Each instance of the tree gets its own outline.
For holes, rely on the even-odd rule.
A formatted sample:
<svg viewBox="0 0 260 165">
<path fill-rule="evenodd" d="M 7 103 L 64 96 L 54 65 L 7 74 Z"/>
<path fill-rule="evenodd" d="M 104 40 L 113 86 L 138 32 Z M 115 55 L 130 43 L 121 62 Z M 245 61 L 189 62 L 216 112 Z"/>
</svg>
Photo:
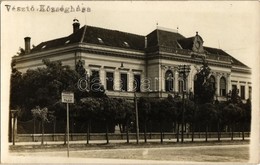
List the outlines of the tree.
<svg viewBox="0 0 260 165">
<path fill-rule="evenodd" d="M 248 126 L 250 131 L 251 116 L 251 111 L 252 113 L 251 106 L 251 100 L 249 99 L 248 98 L 246 102 L 243 106 L 243 110 L 242 108 L 243 112 L 242 121 L 242 140 L 244 140 L 244 136 L 245 126 L 249 125 Z"/>
<path fill-rule="evenodd" d="M 151 120 L 154 122 L 158 122 L 159 124 L 160 134 L 160 138 L 162 144 L 163 142 L 163 136 L 165 124 L 167 122 L 172 123 L 175 115 L 175 108 L 174 106 L 172 97 L 167 97 L 169 98 L 161 99 L 155 99 L 151 101 Z"/>
<path fill-rule="evenodd" d="M 19 73 L 15 68 L 15 61 L 12 65 L 12 69 L 13 71 L 11 81 L 11 89 L 12 87 L 11 96 L 11 106 L 17 106 L 21 107 L 21 120 L 27 121 L 33 118 L 32 114 L 30 110 L 35 108 L 36 106 L 48 108 L 50 110 L 55 111 L 55 115 L 58 117 L 64 116 L 64 111 L 62 111 L 62 106 L 57 106 L 63 103 L 59 103 L 61 98 L 61 91 L 70 91 L 74 92 L 78 90 L 77 85 L 78 80 L 80 76 L 75 70 L 71 70 L 69 66 L 63 66 L 61 61 L 51 61 L 47 59 L 43 59 L 42 61 L 45 66 L 34 69 L 29 69 L 23 74 Z M 77 98 L 77 92 L 75 98 Z M 66 127 L 63 128 L 66 130 Z"/>
<path fill-rule="evenodd" d="M 225 118 L 227 123 L 230 125 L 231 129 L 231 140 L 233 140 L 234 124 L 241 119 L 242 115 L 242 110 L 237 104 L 229 103 L 228 105 L 224 107 Z"/>
<path fill-rule="evenodd" d="M 217 114 L 216 109 L 214 105 L 215 104 L 209 103 L 204 103 L 206 104 L 202 104 L 199 106 L 198 113 L 198 120 L 199 120 L 201 125 L 205 125 L 206 134 L 205 139 L 207 142 L 208 134 L 209 123 L 210 125 L 213 120 L 217 118 Z"/>
<path fill-rule="evenodd" d="M 174 118 L 173 117 L 175 124 L 174 124 L 176 128 L 177 125 L 176 134 L 176 138 L 178 143 L 179 141 L 179 127 L 181 122 L 182 124 L 182 114 L 183 106 L 183 102 L 181 98 L 178 94 L 179 93 L 175 94 L 174 98 L 173 99 L 173 103 L 174 107 L 176 107 Z"/>
<path fill-rule="evenodd" d="M 144 127 L 144 138 L 146 144 L 147 141 L 147 123 L 149 119 L 149 115 L 151 112 L 151 104 L 149 98 L 141 97 L 138 102 L 138 111 L 139 115 L 138 115 L 141 122 L 142 120 Z"/>
<path fill-rule="evenodd" d="M 19 51 L 17 53 L 18 56 L 24 55 L 25 54 L 25 50 L 23 48 L 19 47 Z"/>
<path fill-rule="evenodd" d="M 213 84 L 210 81 L 211 70 L 207 62 L 203 59 L 202 67 L 200 69 L 196 75 L 196 80 L 194 86 L 194 92 L 195 100 L 196 100 L 198 104 L 211 103 L 213 102 L 215 93 L 215 88 Z"/>
<path fill-rule="evenodd" d="M 67 66 L 62 66 L 62 63 L 59 61 L 52 62 L 44 58 L 43 62 L 46 67 L 39 68 L 35 69 L 30 69 L 25 72 L 22 76 L 22 83 L 21 81 L 22 86 L 21 90 L 23 94 L 21 105 L 23 108 L 24 113 L 24 117 L 28 116 L 29 119 L 29 113 L 25 110 L 31 109 L 36 106 L 51 108 L 54 104 L 60 100 L 61 96 L 61 92 L 65 90 L 71 91 L 73 92 L 77 90 L 77 86 L 76 86 L 79 76 L 74 70 L 72 70 Z"/>
<path fill-rule="evenodd" d="M 15 68 L 16 62 L 13 60 L 11 64 L 11 70 L 12 68 L 11 77 L 10 96 L 10 109 L 16 109 L 20 107 L 21 107 L 22 103 L 23 94 L 22 90 L 23 84 L 22 77 L 22 73 L 20 72 Z"/>
<path fill-rule="evenodd" d="M 125 113 L 125 117 L 123 125 L 126 127 L 127 141 L 128 144 L 129 142 L 129 126 L 132 121 L 134 121 L 134 106 L 133 102 L 127 101 L 125 101 L 123 105 Z"/>
<path fill-rule="evenodd" d="M 106 133 L 106 137 L 107 143 L 109 143 L 109 139 L 108 135 L 109 129 L 109 125 L 111 125 L 115 126 L 115 118 L 117 106 L 117 100 L 112 98 L 106 97 L 102 97 L 104 98 L 99 98 L 101 105 L 99 109 L 99 113 L 98 111 L 100 117 L 99 118 L 103 120 L 105 123 Z"/>
<path fill-rule="evenodd" d="M 44 138 L 44 123 L 49 122 L 51 122 L 49 121 L 53 119 L 53 117 L 54 117 L 52 112 L 48 112 L 48 108 L 44 107 L 45 108 L 40 108 L 39 106 L 35 106 L 37 107 L 31 110 L 33 117 L 40 120 L 41 121 L 42 137 L 41 141 L 41 145 L 43 145 L 44 141 L 43 138 L 44 140 L 43 136 Z"/>
<path fill-rule="evenodd" d="M 195 116 L 195 106 L 194 102 L 189 99 L 185 99 L 185 107 L 184 118 L 184 122 L 189 124 L 192 131 L 192 142 L 194 139 L 194 131 L 195 119 L 196 121 Z"/>
<path fill-rule="evenodd" d="M 227 102 L 228 105 L 225 108 L 225 113 L 229 113 L 229 115 L 234 115 L 232 119 L 231 120 L 231 116 L 226 116 L 227 118 L 228 123 L 231 124 L 231 128 L 232 132 L 231 135 L 231 139 L 233 139 L 234 124 L 238 122 L 240 123 L 242 131 L 242 138 L 244 141 L 244 131 L 245 123 L 248 119 L 248 118 L 251 114 L 251 108 L 247 108 L 246 104 L 249 105 L 250 103 L 251 105 L 250 100 L 247 100 L 247 103 L 243 104 L 241 97 L 239 96 L 239 92 L 237 88 L 233 88 L 231 92 L 231 95 L 228 101 Z"/>
<path fill-rule="evenodd" d="M 86 97 L 81 99 L 76 110 L 77 116 L 81 116 L 79 117 L 87 121 L 87 144 L 89 144 L 90 130 L 91 121 L 94 117 L 95 113 L 97 112 L 100 107 L 100 102 L 95 98 L 90 97 Z"/>
</svg>

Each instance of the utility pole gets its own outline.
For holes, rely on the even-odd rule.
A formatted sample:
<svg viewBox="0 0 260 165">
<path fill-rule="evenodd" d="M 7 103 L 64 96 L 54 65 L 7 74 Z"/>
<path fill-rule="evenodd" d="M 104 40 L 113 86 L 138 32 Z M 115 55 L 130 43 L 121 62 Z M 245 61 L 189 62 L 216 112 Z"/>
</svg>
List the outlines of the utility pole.
<svg viewBox="0 0 260 165">
<path fill-rule="evenodd" d="M 135 106 L 136 120 L 136 136 L 137 144 L 139 144 L 139 129 L 138 114 L 138 110 L 137 103 L 136 92 L 134 92 L 134 98 Z"/>
<path fill-rule="evenodd" d="M 178 68 L 179 75 L 183 78 L 183 92 L 182 90 L 183 94 L 182 99 L 183 103 L 182 112 L 182 123 L 181 132 L 182 130 L 181 135 L 181 141 L 183 144 L 184 140 L 184 120 L 185 104 L 185 92 L 184 88 L 185 86 L 187 91 L 186 82 L 186 78 L 187 78 L 190 71 L 190 65 L 179 65 Z"/>
</svg>

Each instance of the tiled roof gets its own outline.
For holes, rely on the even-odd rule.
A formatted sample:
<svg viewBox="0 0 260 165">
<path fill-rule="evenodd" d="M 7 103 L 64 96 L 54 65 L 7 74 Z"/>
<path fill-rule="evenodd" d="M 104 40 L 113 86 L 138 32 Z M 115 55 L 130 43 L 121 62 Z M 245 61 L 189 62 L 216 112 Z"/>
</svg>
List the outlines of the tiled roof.
<svg viewBox="0 0 260 165">
<path fill-rule="evenodd" d="M 222 55 L 228 57 L 229 57 L 232 62 L 233 65 L 242 66 L 248 68 L 250 68 L 238 60 L 236 59 L 232 56 L 227 53 L 221 49 L 214 48 L 208 47 L 204 47 L 205 50 L 210 53 L 214 56 L 215 55 Z"/>
<path fill-rule="evenodd" d="M 185 38 L 177 40 L 177 41 L 180 45 L 182 49 L 185 49 L 192 50 L 193 45 L 194 37 L 189 37 L 191 38 Z"/>
<path fill-rule="evenodd" d="M 244 67 L 249 68 L 249 67 L 238 60 L 231 56 L 232 62 L 233 65 L 242 66 Z"/>
<path fill-rule="evenodd" d="M 111 30 L 100 28 L 89 26 L 87 26 L 83 42 L 95 44 L 99 44 L 108 46 L 119 47 L 128 49 L 143 50 L 145 45 L 144 36 L 128 33 L 115 30 Z M 104 42 L 100 42 L 99 40 L 100 39 Z"/>
<path fill-rule="evenodd" d="M 51 48 L 62 47 L 62 46 L 74 43 L 80 42 L 81 36 L 83 35 L 84 29 L 85 28 L 82 28 L 80 29 L 76 32 L 66 37 L 61 38 L 48 41 L 44 42 L 41 43 L 32 49 L 31 52 L 39 51 L 49 49 Z"/>
<path fill-rule="evenodd" d="M 159 29 L 154 30 L 154 31 L 147 35 L 147 45 L 148 47 L 157 46 L 162 46 L 174 48 L 179 48 L 177 42 L 175 42 L 179 39 L 181 39 L 185 38 L 185 37 L 178 33 L 167 31 Z"/>
<path fill-rule="evenodd" d="M 221 49 L 214 48 L 208 47 L 203 47 L 204 49 L 205 50 L 210 53 L 212 54 L 219 55 L 230 56 L 230 55 L 226 53 L 226 52 Z"/>
<path fill-rule="evenodd" d="M 138 50 L 145 51 L 145 36 L 138 35 L 119 31 L 90 26 L 85 25 L 77 31 L 66 37 L 56 39 L 40 43 L 40 44 L 35 47 L 31 50 L 32 54 L 34 52 L 43 51 L 48 49 L 62 47 L 66 45 L 83 42 L 84 43 L 88 43 L 107 46 L 116 47 L 127 49 Z M 174 48 L 172 49 L 180 48 L 188 50 L 192 50 L 193 45 L 194 37 L 186 38 L 179 33 L 160 29 L 156 29 L 150 33 L 146 36 L 147 38 L 147 47 L 150 48 L 154 47 L 156 49 L 149 49 L 151 50 L 146 49 L 147 52 L 152 51 L 157 51 L 159 46 Z M 221 55 L 229 57 L 232 59 L 234 65 L 238 65 L 241 66 L 248 67 L 242 63 L 234 58 L 223 50 L 209 47 L 204 47 L 204 50 L 213 56 L 217 55 Z"/>
<path fill-rule="evenodd" d="M 110 30 L 96 27 L 88 26 L 84 26 L 74 33 L 66 37 L 61 38 L 44 42 L 41 43 L 32 49 L 32 52 L 44 50 L 51 48 L 61 47 L 65 45 L 82 42 L 81 41 L 82 37 L 83 39 L 82 43 L 83 42 L 87 43 L 103 45 L 128 49 L 143 50 L 144 48 L 144 36 L 137 35 L 129 33 L 122 32 L 114 30 Z"/>
</svg>

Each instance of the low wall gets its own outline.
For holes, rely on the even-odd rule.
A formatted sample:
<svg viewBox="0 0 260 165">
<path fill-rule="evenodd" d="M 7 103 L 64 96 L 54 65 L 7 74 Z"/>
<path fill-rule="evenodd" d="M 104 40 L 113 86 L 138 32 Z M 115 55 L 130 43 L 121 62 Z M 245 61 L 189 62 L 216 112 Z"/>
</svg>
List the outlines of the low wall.
<svg viewBox="0 0 260 165">
<path fill-rule="evenodd" d="M 41 141 L 41 134 L 18 134 L 16 137 L 16 141 L 19 142 L 26 142 Z M 63 141 L 64 139 L 64 134 L 44 134 L 44 141 Z M 70 134 L 70 140 L 73 141 L 86 140 L 87 138 L 87 134 L 85 133 L 73 133 L 75 134 Z M 119 134 L 113 133 L 109 133 L 108 136 L 109 136 L 109 140 L 122 140 L 127 139 L 126 133 Z M 104 133 L 91 133 L 90 136 L 90 140 L 106 140 L 106 134 Z M 147 133 L 147 139 L 160 139 L 160 133 Z M 164 133 L 163 136 L 164 139 L 176 139 L 177 136 L 176 133 Z M 194 134 L 194 138 L 205 138 L 205 132 L 195 132 Z M 208 138 L 217 138 L 219 133 L 215 132 L 208 132 Z M 221 138 L 230 138 L 232 133 L 228 132 L 221 132 Z M 234 132 L 233 135 L 234 138 L 239 138 L 240 136 L 242 140 L 242 132 Z M 136 139 L 136 134 L 134 133 L 129 133 L 129 139 Z M 184 133 L 184 138 L 191 138 L 193 134 L 189 133 Z M 250 136 L 250 132 L 245 132 L 243 137 L 248 137 Z M 139 136 L 140 139 L 144 139 L 144 133 L 140 133 Z M 181 134 L 179 134 L 179 139 L 181 138 Z"/>
</svg>

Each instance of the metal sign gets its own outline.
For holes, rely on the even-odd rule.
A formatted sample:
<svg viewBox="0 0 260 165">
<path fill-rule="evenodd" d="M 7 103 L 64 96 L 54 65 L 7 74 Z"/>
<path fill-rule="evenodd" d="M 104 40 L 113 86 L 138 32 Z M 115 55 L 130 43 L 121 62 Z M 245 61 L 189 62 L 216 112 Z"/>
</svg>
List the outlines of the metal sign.
<svg viewBox="0 0 260 165">
<path fill-rule="evenodd" d="M 74 103 L 74 93 L 70 92 L 62 92 L 62 102 L 65 103 Z"/>
</svg>

